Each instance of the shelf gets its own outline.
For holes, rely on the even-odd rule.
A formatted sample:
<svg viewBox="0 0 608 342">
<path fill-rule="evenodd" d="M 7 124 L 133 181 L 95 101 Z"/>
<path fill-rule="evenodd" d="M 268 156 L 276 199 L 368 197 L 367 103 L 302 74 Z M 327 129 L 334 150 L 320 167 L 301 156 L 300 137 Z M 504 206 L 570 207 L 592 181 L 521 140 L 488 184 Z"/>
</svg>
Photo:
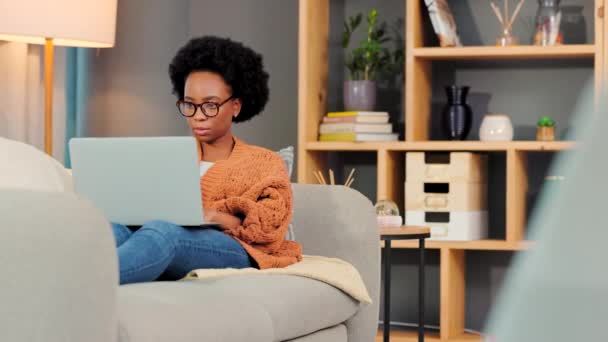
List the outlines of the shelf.
<svg viewBox="0 0 608 342">
<path fill-rule="evenodd" d="M 572 141 L 564 141 L 544 142 L 540 142 L 534 141 L 532 142 L 517 142 L 516 141 L 517 145 L 514 150 L 521 151 L 539 152 L 546 151 L 555 151 L 570 150 L 576 148 L 576 143 Z"/>
<path fill-rule="evenodd" d="M 515 242 L 510 242 L 503 240 L 486 240 L 464 241 L 441 241 L 427 240 L 425 244 L 425 249 L 439 249 L 444 248 L 462 250 L 477 250 L 500 251 L 517 251 L 530 249 L 533 245 L 533 242 L 529 241 Z M 413 249 L 418 248 L 418 240 L 398 240 L 396 241 L 392 241 L 391 245 L 392 249 Z M 383 247 L 384 243 L 380 242 L 381 247 Z"/>
<path fill-rule="evenodd" d="M 320 142 L 308 142 L 306 145 L 306 149 L 310 151 L 376 151 L 385 148 L 390 145 L 391 146 L 395 146 L 403 144 L 403 142 L 385 142 L 381 143 L 377 142 L 363 142 L 359 143 L 351 142 Z"/>
<path fill-rule="evenodd" d="M 395 342 L 418 342 L 418 337 L 417 332 L 413 330 L 409 331 L 403 330 L 396 330 L 392 329 L 390 336 L 390 341 Z M 435 332 L 426 332 L 425 337 L 425 342 L 436 342 L 440 341 L 439 333 Z M 382 329 L 379 329 L 376 338 L 376 342 L 383 342 L 383 334 Z"/>
<path fill-rule="evenodd" d="M 575 147 L 575 143 L 571 141 L 558 141 L 550 142 L 528 141 L 492 142 L 470 141 L 431 141 L 409 142 L 402 141 L 398 142 L 362 142 L 358 143 L 352 142 L 307 142 L 306 149 L 310 151 L 376 151 L 380 150 L 401 151 L 505 151 L 509 150 L 524 151 L 557 151 L 573 149 Z"/>
<path fill-rule="evenodd" d="M 434 47 L 413 48 L 413 54 L 415 57 L 432 60 L 486 60 L 509 59 L 554 59 L 591 58 L 595 56 L 596 50 L 595 45 L 589 44 L 585 45 L 566 45 L 550 47 L 529 46 L 500 47 L 490 46 L 468 47 L 454 47 L 450 48 Z"/>
<path fill-rule="evenodd" d="M 447 340 L 441 340 L 438 332 L 426 332 L 425 337 L 425 342 L 437 342 L 441 341 L 460 342 L 482 342 L 482 336 L 475 334 L 465 333 L 459 336 L 454 337 Z M 417 332 L 413 330 L 396 330 L 392 329 L 390 336 L 390 341 L 395 342 L 418 342 L 418 337 Z M 383 337 L 381 328 L 379 329 L 376 338 L 375 342 L 381 342 Z"/>
</svg>

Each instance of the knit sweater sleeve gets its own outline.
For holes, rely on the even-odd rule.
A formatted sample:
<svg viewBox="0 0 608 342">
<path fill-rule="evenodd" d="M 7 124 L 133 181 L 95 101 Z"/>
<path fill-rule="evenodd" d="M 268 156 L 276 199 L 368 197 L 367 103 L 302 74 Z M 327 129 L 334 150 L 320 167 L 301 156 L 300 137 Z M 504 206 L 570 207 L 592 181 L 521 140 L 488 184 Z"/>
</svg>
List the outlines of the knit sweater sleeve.
<svg viewBox="0 0 608 342">
<path fill-rule="evenodd" d="M 223 211 L 242 218 L 242 224 L 225 232 L 249 244 L 264 245 L 274 245 L 283 241 L 291 218 L 293 203 L 293 198 L 290 181 L 283 160 L 277 156 L 269 159 L 260 171 L 259 179 L 240 196 L 231 196 L 214 204 L 216 210 Z"/>
</svg>

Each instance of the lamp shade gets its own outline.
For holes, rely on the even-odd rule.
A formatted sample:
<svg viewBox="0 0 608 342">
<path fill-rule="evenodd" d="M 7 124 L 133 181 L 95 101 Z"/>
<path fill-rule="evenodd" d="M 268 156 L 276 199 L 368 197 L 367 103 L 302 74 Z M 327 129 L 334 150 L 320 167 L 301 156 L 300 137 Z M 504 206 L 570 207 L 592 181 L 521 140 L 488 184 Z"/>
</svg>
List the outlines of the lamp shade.
<svg viewBox="0 0 608 342">
<path fill-rule="evenodd" d="M 34 44 L 45 44 L 45 38 L 52 38 L 55 46 L 101 47 L 113 47 L 115 40 L 115 35 L 117 0 L 0 0 L 0 40 L 19 41 Z"/>
</svg>

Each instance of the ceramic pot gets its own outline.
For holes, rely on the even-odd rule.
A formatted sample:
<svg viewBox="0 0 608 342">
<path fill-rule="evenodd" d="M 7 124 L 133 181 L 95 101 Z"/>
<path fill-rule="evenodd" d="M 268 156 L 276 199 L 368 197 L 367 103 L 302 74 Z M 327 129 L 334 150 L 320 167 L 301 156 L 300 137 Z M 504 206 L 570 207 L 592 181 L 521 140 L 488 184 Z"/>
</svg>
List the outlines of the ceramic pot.
<svg viewBox="0 0 608 342">
<path fill-rule="evenodd" d="M 480 127 L 479 136 L 481 141 L 509 141 L 513 140 L 513 134 L 514 136 L 513 127 L 510 119 L 507 115 L 499 114 L 487 114 L 484 118 Z"/>
<path fill-rule="evenodd" d="M 544 127 L 537 127 L 537 140 L 540 141 L 554 141 L 555 139 L 555 127 L 546 127 L 542 126 Z"/>
<path fill-rule="evenodd" d="M 346 80 L 344 84 L 343 92 L 344 106 L 345 111 L 373 111 L 376 103 L 376 85 L 374 81 L 368 80 Z"/>
</svg>

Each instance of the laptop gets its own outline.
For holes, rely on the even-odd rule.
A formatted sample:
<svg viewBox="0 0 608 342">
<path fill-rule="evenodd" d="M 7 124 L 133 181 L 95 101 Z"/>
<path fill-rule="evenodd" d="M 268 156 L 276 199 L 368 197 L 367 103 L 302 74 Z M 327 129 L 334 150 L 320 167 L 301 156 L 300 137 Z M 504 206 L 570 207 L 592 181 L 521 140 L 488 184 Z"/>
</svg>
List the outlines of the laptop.
<svg viewBox="0 0 608 342">
<path fill-rule="evenodd" d="M 218 227 L 215 223 L 204 222 L 200 184 L 200 169 L 198 163 L 197 141 L 192 137 L 147 137 L 143 138 L 72 138 L 69 143 L 75 192 L 88 199 L 104 212 L 109 221 L 132 226 L 140 226 L 151 220 L 163 220 L 184 226 Z"/>
</svg>

